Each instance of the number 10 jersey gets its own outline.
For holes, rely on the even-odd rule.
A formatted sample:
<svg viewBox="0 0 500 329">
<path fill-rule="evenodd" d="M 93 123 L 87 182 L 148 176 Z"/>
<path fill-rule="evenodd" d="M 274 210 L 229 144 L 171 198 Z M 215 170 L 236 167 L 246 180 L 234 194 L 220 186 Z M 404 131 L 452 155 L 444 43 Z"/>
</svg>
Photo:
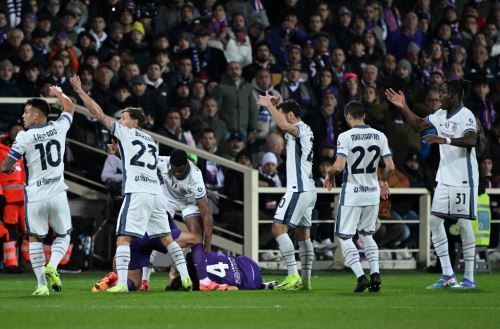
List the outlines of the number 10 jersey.
<svg viewBox="0 0 500 329">
<path fill-rule="evenodd" d="M 57 120 L 48 122 L 44 125 L 35 125 L 30 127 L 29 130 L 19 132 L 15 140 L 9 153 L 10 156 L 16 159 L 20 159 L 23 155 L 26 168 L 26 183 L 25 187 L 26 197 L 26 201 L 32 202 L 46 199 L 52 197 L 68 188 L 64 182 L 64 159 L 66 134 L 70 127 L 73 119 L 71 114 L 63 112 Z"/>
<path fill-rule="evenodd" d="M 347 158 L 346 165 L 343 174 L 343 179 L 340 200 L 340 205 L 351 206 L 363 206 L 380 204 L 380 189 L 377 176 L 377 168 L 381 157 L 390 157 L 391 155 L 386 136 L 381 132 L 366 125 L 359 125 L 339 135 L 337 143 L 337 157 L 342 156 Z"/>
</svg>

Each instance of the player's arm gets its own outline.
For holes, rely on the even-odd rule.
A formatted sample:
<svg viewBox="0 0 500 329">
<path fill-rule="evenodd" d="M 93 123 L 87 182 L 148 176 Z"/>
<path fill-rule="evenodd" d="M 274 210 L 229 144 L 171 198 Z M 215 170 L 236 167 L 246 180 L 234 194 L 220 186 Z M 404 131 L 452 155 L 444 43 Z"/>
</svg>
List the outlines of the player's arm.
<svg viewBox="0 0 500 329">
<path fill-rule="evenodd" d="M 390 102 L 400 109 L 403 115 L 406 120 L 414 130 L 420 132 L 431 127 L 431 125 L 425 119 L 418 116 L 414 113 L 411 110 L 408 106 L 406 102 L 405 97 L 402 91 L 395 92 L 392 88 L 385 90 L 385 95 Z"/>
<path fill-rule="evenodd" d="M 87 108 L 90 112 L 93 117 L 97 118 L 99 122 L 105 126 L 109 131 L 112 131 L 113 124 L 113 120 L 109 116 L 105 115 L 103 111 L 99 105 L 83 90 L 81 86 L 81 82 L 79 77 L 75 75 L 69 79 L 72 86 L 75 91 L 80 97 Z"/>
<path fill-rule="evenodd" d="M 337 155 L 335 163 L 329 168 L 326 176 L 324 185 L 327 189 L 329 192 L 335 185 L 335 176 L 343 171 L 345 167 L 346 163 L 346 157 L 343 155 L 338 154 L 340 155 Z"/>
<path fill-rule="evenodd" d="M 388 180 L 395 169 L 395 166 L 393 161 L 392 156 L 386 156 L 381 159 L 384 161 L 385 165 L 384 171 L 383 171 L 382 175 L 379 180 L 380 189 L 380 193 L 381 197 L 383 200 L 387 200 L 390 194 L 388 183 Z"/>
<path fill-rule="evenodd" d="M 69 97 L 63 93 L 62 89 L 60 87 L 56 86 L 51 86 L 49 90 L 49 95 L 55 97 L 59 100 L 62 105 L 63 109 L 63 112 L 66 112 L 73 116 L 75 107 L 73 103 Z"/>
<path fill-rule="evenodd" d="M 207 252 L 211 250 L 211 246 L 213 230 L 213 218 L 211 213 L 209 207 L 208 199 L 206 197 L 197 200 L 197 205 L 200 211 L 200 214 L 202 218 L 204 235 L 203 238 L 204 248 Z"/>
<path fill-rule="evenodd" d="M 10 174 L 13 170 L 15 165 L 18 160 L 10 156 L 6 156 L 1 165 L 0 171 L 1 173 Z"/>
<path fill-rule="evenodd" d="M 465 133 L 463 137 L 457 138 L 452 138 L 442 137 L 434 135 L 427 135 L 423 137 L 423 142 L 431 144 L 431 143 L 442 144 L 448 144 L 459 147 L 467 148 L 471 148 L 476 146 L 477 140 L 477 133 L 474 131 L 470 131 Z"/>
<path fill-rule="evenodd" d="M 298 128 L 294 125 L 289 123 L 286 119 L 285 115 L 277 109 L 275 105 L 278 103 L 279 99 L 271 95 L 266 92 L 266 95 L 260 96 L 259 95 L 258 104 L 260 106 L 266 107 L 270 112 L 277 125 L 282 131 L 287 132 L 293 135 L 293 136 L 297 136 L 299 132 Z"/>
</svg>

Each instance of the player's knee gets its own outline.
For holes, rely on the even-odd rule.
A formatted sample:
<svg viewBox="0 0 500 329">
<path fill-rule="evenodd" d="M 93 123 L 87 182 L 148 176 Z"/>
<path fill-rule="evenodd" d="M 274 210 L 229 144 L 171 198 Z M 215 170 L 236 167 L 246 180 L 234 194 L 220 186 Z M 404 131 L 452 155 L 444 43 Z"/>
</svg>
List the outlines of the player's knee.
<svg viewBox="0 0 500 329">
<path fill-rule="evenodd" d="M 287 226 L 283 224 L 277 223 L 273 223 L 272 226 L 272 233 L 274 237 L 278 237 L 279 235 L 286 234 L 287 232 Z"/>
<path fill-rule="evenodd" d="M 475 234 L 474 234 L 471 221 L 467 219 L 459 219 L 458 222 L 460 229 L 462 241 L 465 242 L 470 243 L 475 242 Z"/>
<path fill-rule="evenodd" d="M 433 231 L 439 230 L 442 225 L 444 225 L 444 220 L 436 216 L 432 215 L 430 215 L 429 220 L 429 226 L 432 232 Z"/>
</svg>

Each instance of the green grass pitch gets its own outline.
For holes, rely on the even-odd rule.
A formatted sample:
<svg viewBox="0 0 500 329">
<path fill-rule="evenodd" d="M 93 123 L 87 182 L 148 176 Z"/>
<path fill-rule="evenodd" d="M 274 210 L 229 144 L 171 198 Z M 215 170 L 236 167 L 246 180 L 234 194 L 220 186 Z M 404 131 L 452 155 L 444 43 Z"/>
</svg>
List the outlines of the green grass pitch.
<svg viewBox="0 0 500 329">
<path fill-rule="evenodd" d="M 437 279 L 440 275 L 414 272 L 404 273 L 392 273 L 383 275 L 383 285 L 380 293 L 352 294 L 356 279 L 351 273 L 327 272 L 313 276 L 313 291 L 308 292 L 296 291 L 281 292 L 275 291 L 187 292 L 167 292 L 163 290 L 167 282 L 167 273 L 153 273 L 150 292 L 114 295 L 90 292 L 90 287 L 104 273 L 62 274 L 63 292 L 53 293 L 47 297 L 31 297 L 35 283 L 34 274 L 12 275 L 0 274 L 0 328 L 45 328 L 49 329 L 64 328 L 177 328 L 214 328 L 218 329 L 231 328 L 350 328 L 354 329 L 391 328 L 421 328 L 428 329 L 441 328 L 454 329 L 461 328 L 476 329 L 500 328 L 500 273 L 477 275 L 478 288 L 474 291 L 440 290 L 428 291 L 423 288 Z M 265 280 L 278 279 L 283 277 L 274 275 L 264 275 Z"/>
</svg>

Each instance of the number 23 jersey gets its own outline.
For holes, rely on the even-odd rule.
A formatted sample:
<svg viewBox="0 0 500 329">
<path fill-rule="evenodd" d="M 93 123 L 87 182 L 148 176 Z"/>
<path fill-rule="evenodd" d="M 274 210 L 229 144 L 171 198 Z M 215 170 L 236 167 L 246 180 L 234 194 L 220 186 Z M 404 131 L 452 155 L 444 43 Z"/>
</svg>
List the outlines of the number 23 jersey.
<svg viewBox="0 0 500 329">
<path fill-rule="evenodd" d="M 380 190 L 377 175 L 377 168 L 381 157 L 389 157 L 391 154 L 386 136 L 381 132 L 366 125 L 356 126 L 345 132 L 339 135 L 337 143 L 337 156 L 342 156 L 347 158 L 343 176 L 342 188 L 340 198 L 341 205 L 350 206 L 363 206 L 380 204 Z"/>
<path fill-rule="evenodd" d="M 157 173 L 158 160 L 157 147 L 153 138 L 148 134 L 141 130 L 133 128 L 128 128 L 114 121 L 112 132 L 119 141 L 119 148 L 123 166 L 122 193 L 139 193 L 162 194 L 162 191 Z"/>
<path fill-rule="evenodd" d="M 25 189 L 27 201 L 32 202 L 49 198 L 67 189 L 64 179 L 64 164 L 65 142 L 66 135 L 72 123 L 72 115 L 64 111 L 57 120 L 47 122 L 47 124 L 31 126 L 29 130 L 19 132 L 8 155 L 16 159 L 20 159 L 24 154 L 24 158 L 26 169 L 26 182 Z"/>
</svg>

